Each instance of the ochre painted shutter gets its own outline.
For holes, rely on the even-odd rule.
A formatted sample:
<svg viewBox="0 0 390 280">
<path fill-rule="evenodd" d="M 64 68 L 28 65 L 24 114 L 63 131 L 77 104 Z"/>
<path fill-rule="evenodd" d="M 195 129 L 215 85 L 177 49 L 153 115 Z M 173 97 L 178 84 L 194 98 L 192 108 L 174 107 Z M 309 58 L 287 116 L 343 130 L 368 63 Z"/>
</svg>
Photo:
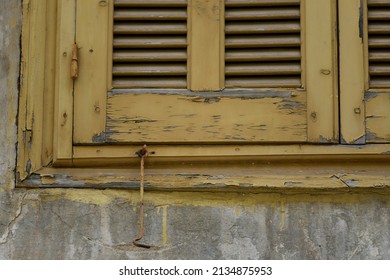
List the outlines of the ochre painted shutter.
<svg viewBox="0 0 390 280">
<path fill-rule="evenodd" d="M 390 0 L 368 0 L 368 31 L 369 53 L 369 64 L 370 88 L 390 88 Z"/>
<path fill-rule="evenodd" d="M 390 143 L 390 96 L 389 92 L 390 84 L 390 0 L 367 0 L 368 24 L 368 49 L 369 71 L 369 89 L 365 95 L 365 107 L 366 143 Z M 376 90 L 378 89 L 388 89 L 386 90 Z"/>
<path fill-rule="evenodd" d="M 301 86 L 301 65 L 300 12 L 300 0 L 225 0 L 225 75 L 226 87 L 230 88 L 241 87 L 253 88 L 258 87 L 280 87 L 297 88 Z"/>
<path fill-rule="evenodd" d="M 94 65 L 94 59 L 106 62 L 112 55 L 104 49 L 95 49 L 99 46 L 108 47 L 111 40 L 100 40 L 105 25 L 113 23 L 114 35 L 113 89 L 110 77 L 107 73 L 95 74 L 102 68 L 87 67 L 75 82 L 75 114 L 75 123 L 78 133 L 93 125 L 94 129 L 88 129 L 88 134 L 74 136 L 73 144 L 136 145 L 146 143 L 157 145 L 183 144 L 188 145 L 205 145 L 214 144 L 231 145 L 237 143 L 255 144 L 282 143 L 333 143 L 337 137 L 337 124 L 335 108 L 337 102 L 335 19 L 335 1 L 323 0 L 308 1 L 286 0 L 281 1 L 195 0 L 116 0 L 106 9 L 95 0 L 78 1 L 78 16 L 76 32 L 80 49 L 80 65 Z M 304 54 L 305 84 L 301 78 L 301 21 L 305 35 Z M 227 23 L 226 32 L 228 84 L 230 89 L 223 90 L 225 74 L 225 47 L 224 28 L 225 18 Z M 202 87 L 202 79 L 197 79 L 199 87 L 191 87 L 195 76 L 204 78 L 206 82 L 211 78 L 216 81 L 215 85 Z M 96 21 L 95 13 L 89 13 L 90 6 L 109 17 L 104 21 Z M 108 81 L 97 90 L 90 90 L 91 81 L 104 79 Z M 275 88 L 269 91 L 253 89 L 253 87 L 264 88 L 271 86 Z M 244 87 L 250 90 L 238 90 L 232 87 Z M 301 6 L 306 19 L 301 20 Z M 209 68 L 218 62 L 216 70 Z M 115 15 L 114 22 L 110 21 L 111 15 Z M 88 110 L 88 119 L 83 113 Z M 242 83 L 242 77 L 249 81 Z M 203 69 L 210 75 L 204 75 Z M 250 72 L 253 66 L 255 73 Z"/>
<path fill-rule="evenodd" d="M 113 50 L 113 88 L 186 88 L 187 72 L 187 0 L 116 0 L 114 3 L 114 27 Z"/>
</svg>

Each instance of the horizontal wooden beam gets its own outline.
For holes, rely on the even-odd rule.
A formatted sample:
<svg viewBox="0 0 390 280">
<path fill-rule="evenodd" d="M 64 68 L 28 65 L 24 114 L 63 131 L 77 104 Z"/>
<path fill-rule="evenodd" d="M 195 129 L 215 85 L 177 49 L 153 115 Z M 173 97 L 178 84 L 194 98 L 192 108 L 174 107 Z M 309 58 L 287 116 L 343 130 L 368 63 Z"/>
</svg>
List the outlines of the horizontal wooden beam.
<svg viewBox="0 0 390 280">
<path fill-rule="evenodd" d="M 390 189 L 390 175 L 386 164 L 377 163 L 370 165 L 357 163 L 346 166 L 345 163 L 326 165 L 307 164 L 263 163 L 257 164 L 249 163 L 224 167 L 213 165 L 179 165 L 175 167 L 158 167 L 151 165 L 148 158 L 146 158 L 145 173 L 145 190 L 149 191 L 212 192 L 222 194 L 239 192 L 244 194 L 269 193 L 312 193 L 317 195 L 321 194 L 370 192 L 387 193 Z M 131 168 L 102 169 L 88 168 L 84 169 L 70 168 L 43 168 L 18 185 L 21 187 L 38 187 L 53 188 L 60 187 L 83 188 L 104 188 L 138 189 L 140 182 L 139 160 L 138 165 Z"/>
</svg>

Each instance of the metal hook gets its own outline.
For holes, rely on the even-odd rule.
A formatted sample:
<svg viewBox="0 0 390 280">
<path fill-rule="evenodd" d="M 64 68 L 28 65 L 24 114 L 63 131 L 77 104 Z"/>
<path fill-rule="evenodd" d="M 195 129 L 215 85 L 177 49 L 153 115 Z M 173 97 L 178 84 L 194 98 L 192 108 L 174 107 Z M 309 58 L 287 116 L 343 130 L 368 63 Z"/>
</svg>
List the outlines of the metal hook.
<svg viewBox="0 0 390 280">
<path fill-rule="evenodd" d="M 139 220 L 139 237 L 133 240 L 133 245 L 144 248 L 151 248 L 151 246 L 144 244 L 138 243 L 138 241 L 142 240 L 143 236 L 143 215 L 144 195 L 144 166 L 145 158 L 147 157 L 148 153 L 147 149 L 145 144 L 142 149 L 138 150 L 135 154 L 141 159 L 140 164 L 140 173 L 141 177 L 140 184 L 140 199 Z"/>
</svg>

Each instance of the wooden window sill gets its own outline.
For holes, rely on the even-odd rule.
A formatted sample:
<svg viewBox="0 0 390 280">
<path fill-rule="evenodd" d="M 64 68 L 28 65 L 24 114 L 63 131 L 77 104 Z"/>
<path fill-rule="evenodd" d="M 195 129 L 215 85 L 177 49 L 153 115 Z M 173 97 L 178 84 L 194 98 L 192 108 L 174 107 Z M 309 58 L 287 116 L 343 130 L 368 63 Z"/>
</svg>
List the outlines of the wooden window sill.
<svg viewBox="0 0 390 280">
<path fill-rule="evenodd" d="M 312 161 L 298 162 L 294 161 L 254 162 L 246 162 L 226 164 L 195 163 L 166 165 L 161 165 L 150 163 L 145 165 L 145 191 L 153 191 L 224 192 L 253 193 L 279 192 L 286 193 L 340 193 L 366 191 L 382 193 L 388 193 L 390 189 L 390 171 L 388 161 L 332 161 L 324 162 Z M 139 188 L 140 182 L 139 170 L 136 165 L 129 168 L 60 168 L 46 167 L 42 168 L 17 185 L 20 187 L 39 188 L 97 188 L 101 189 L 110 188 L 130 189 L 135 190 Z"/>
</svg>

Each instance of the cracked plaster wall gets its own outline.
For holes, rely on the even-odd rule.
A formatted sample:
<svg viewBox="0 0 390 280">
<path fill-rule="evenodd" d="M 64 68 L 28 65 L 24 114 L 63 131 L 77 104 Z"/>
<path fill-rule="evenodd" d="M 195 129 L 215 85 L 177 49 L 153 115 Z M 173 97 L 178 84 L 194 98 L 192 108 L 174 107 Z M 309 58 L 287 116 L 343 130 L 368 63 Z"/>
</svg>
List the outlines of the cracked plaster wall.
<svg viewBox="0 0 390 280">
<path fill-rule="evenodd" d="M 14 172 L 16 152 L 16 126 L 20 45 L 19 40 L 21 25 L 21 1 L 0 0 L 0 216 L 0 259 L 259 259 L 390 259 L 390 197 L 371 194 L 363 195 L 343 195 L 342 199 L 335 201 L 335 197 L 308 196 L 300 198 L 280 195 L 254 195 L 187 193 L 146 193 L 144 242 L 154 246 L 148 250 L 137 248 L 131 245 L 131 241 L 138 235 L 138 192 L 113 190 L 35 189 L 14 189 Z"/>
<path fill-rule="evenodd" d="M 21 17 L 21 5 L 20 1 L 16 1 L 0 0 L 0 193 L 2 189 L 11 189 L 14 185 L 14 172 L 16 152 L 16 143 L 17 139 L 16 134 L 16 119 L 17 111 L 18 89 L 20 47 Z"/>
<path fill-rule="evenodd" d="M 138 192 L 122 190 L 67 190 L 55 189 L 49 190 L 37 189 L 29 191 L 17 190 L 0 195 L 0 259 L 388 259 L 390 255 L 389 239 L 390 215 L 389 197 L 367 195 L 356 197 L 350 202 L 345 198 L 335 202 L 333 197 L 294 198 L 277 195 L 269 195 L 265 201 L 263 195 L 246 195 L 237 200 L 237 194 L 227 194 L 214 196 L 213 201 L 201 193 L 197 195 L 186 193 L 145 193 L 144 243 L 152 246 L 151 250 L 134 247 L 131 243 L 134 238 L 138 236 L 138 204 Z M 226 200 L 237 201 L 236 205 L 225 206 Z"/>
</svg>

